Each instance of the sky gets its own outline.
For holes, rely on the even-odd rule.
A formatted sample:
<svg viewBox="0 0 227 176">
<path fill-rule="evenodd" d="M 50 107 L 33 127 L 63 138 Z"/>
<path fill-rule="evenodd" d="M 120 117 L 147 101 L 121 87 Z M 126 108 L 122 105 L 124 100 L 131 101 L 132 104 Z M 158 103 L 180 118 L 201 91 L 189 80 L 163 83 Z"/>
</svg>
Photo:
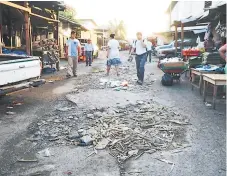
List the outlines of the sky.
<svg viewBox="0 0 227 176">
<path fill-rule="evenodd" d="M 76 18 L 81 19 L 93 19 L 99 26 L 108 25 L 108 21 L 116 19 L 119 20 L 123 20 L 125 24 L 127 32 L 127 38 L 134 38 L 137 31 L 142 32 L 144 36 L 152 35 L 152 32 L 157 32 L 166 31 L 168 28 L 168 16 L 165 12 L 170 4 L 171 0 L 65 0 L 65 3 L 76 9 L 77 14 Z"/>
</svg>

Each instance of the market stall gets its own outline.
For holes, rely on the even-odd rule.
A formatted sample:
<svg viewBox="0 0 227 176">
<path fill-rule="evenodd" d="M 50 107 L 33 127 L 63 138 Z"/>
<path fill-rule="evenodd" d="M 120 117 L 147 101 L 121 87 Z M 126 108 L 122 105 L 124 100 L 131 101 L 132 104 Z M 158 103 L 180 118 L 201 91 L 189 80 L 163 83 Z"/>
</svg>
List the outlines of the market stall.
<svg viewBox="0 0 227 176">
<path fill-rule="evenodd" d="M 49 18 L 41 15 L 40 13 L 33 11 L 35 4 L 43 6 L 41 8 L 46 10 L 49 7 L 51 7 L 58 11 L 59 9 L 57 1 L 49 2 L 50 4 L 48 7 L 48 2 L 44 2 L 32 1 L 28 3 L 27 1 L 17 1 L 13 2 L 5 1 L 1 1 L 0 4 L 0 68 L 1 72 L 0 73 L 0 96 L 4 95 L 11 92 L 32 86 L 36 86 L 45 82 L 40 80 L 41 72 L 41 63 L 39 57 L 32 56 L 32 34 L 33 30 L 31 24 L 34 17 L 39 19 L 46 20 L 57 23 L 58 21 L 57 19 L 53 19 L 52 12 Z M 58 37 L 58 33 L 54 33 Z M 25 81 L 27 83 L 22 83 Z"/>
<path fill-rule="evenodd" d="M 39 3 L 33 0 L 30 4 L 32 8 L 31 9 L 31 18 L 32 40 L 32 54 L 35 56 L 39 56 L 41 59 L 42 63 L 42 67 L 44 70 L 51 70 L 55 71 L 60 69 L 60 60 L 59 53 L 60 55 L 59 46 L 59 32 L 58 27 L 59 29 L 58 23 L 60 22 L 58 19 L 58 14 L 59 10 L 63 10 L 63 8 L 59 9 L 59 4 L 55 1 L 47 1 L 43 3 Z"/>
</svg>

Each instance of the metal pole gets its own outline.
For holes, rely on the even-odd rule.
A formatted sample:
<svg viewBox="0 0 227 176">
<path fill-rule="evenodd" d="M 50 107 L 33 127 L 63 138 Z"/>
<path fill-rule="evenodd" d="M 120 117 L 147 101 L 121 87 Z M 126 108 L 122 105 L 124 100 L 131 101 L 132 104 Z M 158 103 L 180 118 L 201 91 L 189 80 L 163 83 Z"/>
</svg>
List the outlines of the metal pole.
<svg viewBox="0 0 227 176">
<path fill-rule="evenodd" d="M 105 44 L 104 41 L 105 43 L 104 38 L 104 27 L 103 29 L 103 46 L 105 46 Z"/>
<path fill-rule="evenodd" d="M 175 53 L 177 53 L 177 43 L 178 37 L 177 26 L 179 25 L 175 24 Z"/>
<path fill-rule="evenodd" d="M 181 23 L 181 52 L 182 52 L 184 45 L 184 25 L 185 24 Z"/>
</svg>

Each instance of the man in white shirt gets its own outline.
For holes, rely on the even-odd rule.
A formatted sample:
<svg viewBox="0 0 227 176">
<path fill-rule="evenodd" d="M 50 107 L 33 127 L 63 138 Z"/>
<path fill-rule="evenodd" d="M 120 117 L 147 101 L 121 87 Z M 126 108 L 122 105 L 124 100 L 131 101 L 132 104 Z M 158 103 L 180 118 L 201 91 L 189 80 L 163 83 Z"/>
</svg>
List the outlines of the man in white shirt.
<svg viewBox="0 0 227 176">
<path fill-rule="evenodd" d="M 149 57 L 149 61 L 151 64 L 151 52 L 152 48 L 152 44 L 147 38 L 147 57 Z"/>
<path fill-rule="evenodd" d="M 111 38 L 108 43 L 107 58 L 108 58 L 107 63 L 107 74 L 108 76 L 112 65 L 115 66 L 116 72 L 117 72 L 117 76 L 119 76 L 118 68 L 119 64 L 121 64 L 120 58 L 120 54 L 119 50 L 120 46 L 118 41 L 115 38 L 114 40 L 115 34 L 111 34 L 110 37 Z"/>
<path fill-rule="evenodd" d="M 131 53 L 134 49 L 135 50 L 136 56 L 136 61 L 137 75 L 138 79 L 137 83 L 140 85 L 142 85 L 144 80 L 145 65 L 147 58 L 147 42 L 142 39 L 142 34 L 141 32 L 137 32 L 137 39 L 134 43 L 133 46 L 133 50 L 132 48 Z"/>
<path fill-rule="evenodd" d="M 78 57 L 80 54 L 81 50 L 80 46 L 81 47 L 80 43 L 78 39 L 76 39 L 76 32 L 74 31 L 71 32 L 71 37 L 69 39 L 66 43 L 66 56 L 68 59 L 68 64 L 67 73 L 66 77 L 68 78 L 72 76 L 78 77 L 77 76 L 77 69 L 78 61 Z"/>
<path fill-rule="evenodd" d="M 88 39 L 88 41 L 85 45 L 84 49 L 85 49 L 86 61 L 86 65 L 87 67 L 89 63 L 89 66 L 91 66 L 93 53 L 94 52 L 94 48 L 91 42 L 91 39 Z"/>
</svg>

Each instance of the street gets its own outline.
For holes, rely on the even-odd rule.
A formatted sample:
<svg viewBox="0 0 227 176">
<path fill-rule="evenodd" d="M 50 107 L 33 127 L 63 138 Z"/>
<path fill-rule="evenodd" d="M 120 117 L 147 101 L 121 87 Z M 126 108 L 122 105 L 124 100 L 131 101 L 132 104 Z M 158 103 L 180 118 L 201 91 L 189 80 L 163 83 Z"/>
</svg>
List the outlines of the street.
<svg viewBox="0 0 227 176">
<path fill-rule="evenodd" d="M 217 103 L 217 111 L 205 105 L 198 90 L 191 91 L 189 79 L 182 74 L 180 83 L 176 82 L 172 87 L 163 87 L 160 82 L 163 73 L 157 66 L 158 58 L 152 58 L 152 63 L 146 63 L 145 80 L 142 86 L 136 84 L 136 72 L 135 61 L 128 62 L 128 51 L 121 51 L 122 64 L 120 68 L 120 74 L 118 78 L 113 68 L 109 77 L 105 76 L 106 59 L 96 59 L 91 67 L 85 67 L 85 63 L 80 63 L 78 67 L 78 78 L 65 79 L 66 69 L 52 75 L 43 76 L 47 81 L 46 85 L 17 92 L 0 99 L 0 176 L 30 176 L 34 175 L 51 176 L 62 176 L 66 175 L 83 176 L 131 176 L 152 176 L 222 176 L 226 175 L 226 129 L 226 121 L 225 104 L 221 102 Z"/>
</svg>

